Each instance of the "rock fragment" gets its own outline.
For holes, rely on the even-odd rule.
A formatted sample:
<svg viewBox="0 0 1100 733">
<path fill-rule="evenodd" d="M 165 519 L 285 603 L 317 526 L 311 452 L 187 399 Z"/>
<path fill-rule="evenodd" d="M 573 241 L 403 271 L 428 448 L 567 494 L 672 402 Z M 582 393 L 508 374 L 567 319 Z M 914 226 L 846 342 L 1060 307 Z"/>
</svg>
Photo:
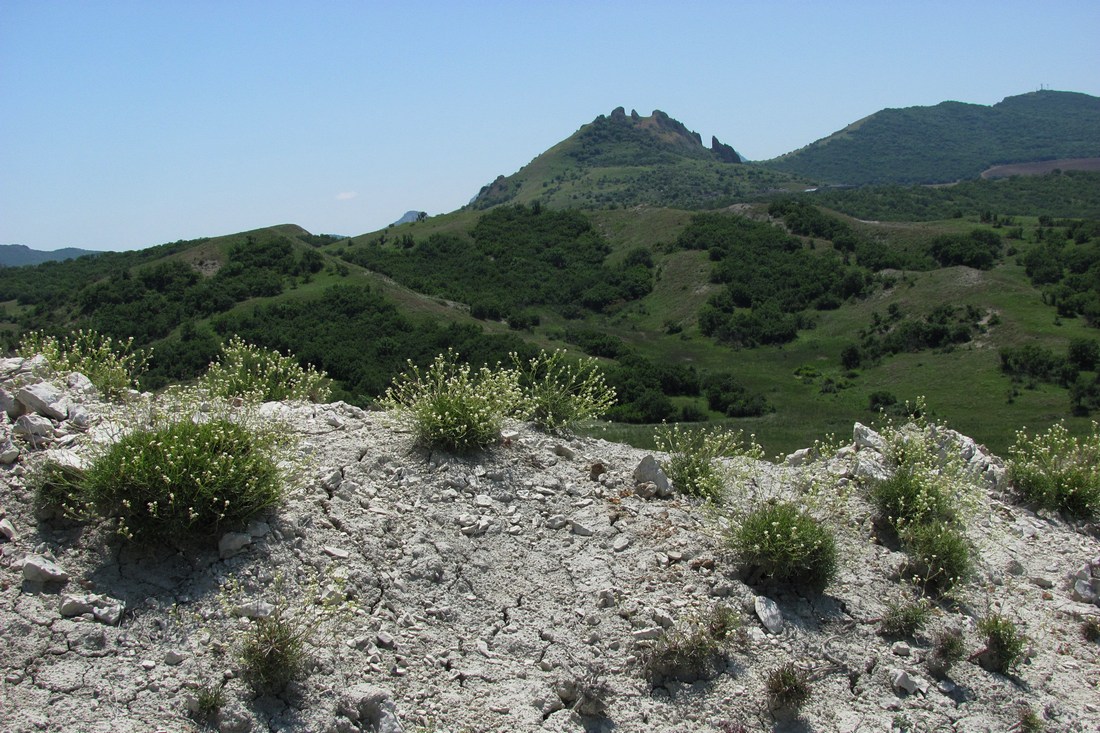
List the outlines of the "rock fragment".
<svg viewBox="0 0 1100 733">
<path fill-rule="evenodd" d="M 23 571 L 24 579 L 33 582 L 56 582 L 67 581 L 70 575 L 54 562 L 40 555 L 33 555 L 26 558 L 23 563 Z"/>
<path fill-rule="evenodd" d="M 771 634 L 778 634 L 783 628 L 783 620 L 782 615 L 776 603 L 770 599 L 764 596 L 756 596 L 754 603 L 755 612 L 760 620 Z"/>
</svg>

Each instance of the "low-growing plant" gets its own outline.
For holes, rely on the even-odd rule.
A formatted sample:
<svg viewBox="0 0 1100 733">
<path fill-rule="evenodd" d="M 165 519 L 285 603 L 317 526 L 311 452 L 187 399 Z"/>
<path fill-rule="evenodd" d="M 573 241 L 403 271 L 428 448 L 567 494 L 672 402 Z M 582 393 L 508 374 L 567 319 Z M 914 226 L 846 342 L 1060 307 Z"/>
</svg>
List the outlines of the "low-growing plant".
<svg viewBox="0 0 1100 733">
<path fill-rule="evenodd" d="M 659 639 L 643 658 L 643 666 L 647 678 L 655 684 L 670 679 L 686 682 L 712 678 L 721 671 L 725 658 L 727 645 L 731 637 L 741 626 L 740 619 L 733 610 L 723 605 L 717 605 L 708 615 L 690 620 L 675 627 Z"/>
<path fill-rule="evenodd" d="M 1018 721 L 1014 728 L 1022 733 L 1040 733 L 1046 729 L 1041 717 L 1027 704 L 1021 706 L 1018 716 Z"/>
<path fill-rule="evenodd" d="M 808 674 L 793 663 L 787 663 L 770 671 L 766 680 L 765 691 L 769 709 L 775 712 L 797 712 L 810 696 L 811 690 Z"/>
<path fill-rule="evenodd" d="M 29 478 L 29 484 L 34 493 L 34 505 L 37 516 L 41 518 L 61 517 L 73 520 L 82 520 L 88 517 L 90 510 L 83 492 L 84 470 L 71 465 L 48 461 L 40 466 Z"/>
<path fill-rule="evenodd" d="M 1023 656 L 1026 642 L 1025 637 L 1018 632 L 1014 623 L 1002 615 L 994 613 L 984 617 L 978 622 L 978 631 L 986 637 L 986 646 L 977 656 L 980 663 L 988 670 L 1006 674 L 1020 662 Z"/>
<path fill-rule="evenodd" d="M 523 391 L 522 414 L 539 428 L 552 433 L 569 433 L 581 422 L 599 417 L 615 404 L 615 390 L 607 385 L 596 360 L 592 358 L 570 360 L 562 349 L 550 353 L 543 351 L 525 362 L 512 352 L 511 358 L 519 377 L 519 384 Z"/>
<path fill-rule="evenodd" d="M 145 368 L 149 357 L 147 353 L 133 348 L 133 339 L 117 340 L 92 330 L 78 330 L 59 337 L 36 331 L 25 334 L 17 348 L 17 353 L 27 359 L 39 354 L 44 356 L 49 367 L 53 372 L 63 375 L 74 371 L 84 374 L 103 395 L 112 399 L 121 396 L 126 390 L 138 387 L 138 378 Z"/>
<path fill-rule="evenodd" d="M 730 431 L 722 428 L 690 428 L 675 424 L 662 424 L 657 430 L 654 437 L 656 447 L 669 454 L 669 460 L 662 462 L 662 467 L 676 489 L 680 492 L 713 500 L 721 497 L 726 481 L 726 471 L 717 463 L 720 457 L 739 455 L 757 459 L 762 457 L 762 450 L 749 438 L 747 448 L 743 433 Z"/>
<path fill-rule="evenodd" d="M 908 556 L 907 571 L 915 582 L 930 593 L 945 593 L 968 577 L 971 571 L 970 545 L 963 532 L 957 527 L 949 523 L 936 522 L 909 525 L 902 536 L 902 547 Z"/>
<path fill-rule="evenodd" d="M 517 410 L 523 403 L 517 372 L 509 369 L 483 367 L 474 372 L 468 364 L 458 362 L 456 354 L 450 350 L 445 354 L 441 354 L 424 370 L 409 362 L 409 370 L 396 377 L 381 401 L 382 407 L 390 412 L 393 419 L 411 430 L 417 443 L 427 448 L 464 453 L 484 448 L 497 440 L 506 418 Z"/>
<path fill-rule="evenodd" d="M 284 446 L 285 433 L 270 423 L 265 427 L 253 426 L 242 412 L 210 415 L 195 411 L 196 394 L 183 392 L 191 396 L 167 401 L 164 412 L 156 411 L 144 421 L 134 417 L 130 430 L 96 452 L 82 470 L 46 464 L 38 478 L 36 496 L 38 505 L 78 519 L 96 515 L 118 519 L 118 533 L 127 538 L 144 541 L 179 540 L 208 536 L 242 524 L 261 511 L 274 505 L 282 498 L 285 476 L 274 458 Z"/>
<path fill-rule="evenodd" d="M 224 688 L 218 683 L 207 683 L 199 687 L 196 692 L 196 708 L 195 713 L 201 721 L 207 722 L 212 721 L 219 711 L 225 705 L 226 699 Z"/>
<path fill-rule="evenodd" d="M 912 602 L 892 602 L 888 603 L 886 612 L 880 621 L 879 632 L 889 637 L 911 637 L 926 625 L 931 615 L 931 608 L 927 601 L 919 600 Z"/>
<path fill-rule="evenodd" d="M 950 496 L 943 485 L 934 474 L 916 466 L 908 466 L 899 469 L 890 477 L 875 484 L 871 491 L 871 499 L 877 510 L 880 519 L 886 522 L 899 534 L 909 524 L 953 520 L 955 515 Z"/>
<path fill-rule="evenodd" d="M 932 674 L 941 677 L 945 676 L 952 666 L 965 657 L 965 645 L 962 631 L 958 629 L 948 629 L 941 632 L 934 637 L 932 647 L 932 652 L 927 662 L 929 670 Z"/>
<path fill-rule="evenodd" d="M 304 671 L 307 658 L 305 645 L 310 632 L 309 625 L 297 623 L 284 612 L 280 604 L 269 616 L 256 619 L 245 636 L 241 646 L 240 657 L 244 677 L 256 692 L 260 694 L 281 692 L 289 682 L 299 677 Z"/>
<path fill-rule="evenodd" d="M 1100 641 L 1100 618 L 1093 617 L 1082 621 L 1081 628 L 1082 636 L 1088 641 L 1095 642 Z"/>
<path fill-rule="evenodd" d="M 330 394 L 329 380 L 324 372 L 316 370 L 312 365 L 302 366 L 293 357 L 247 343 L 235 335 L 224 345 L 218 360 L 211 364 L 201 379 L 201 387 L 214 396 L 225 398 L 240 397 L 246 400 L 257 402 L 292 400 L 309 401 L 317 403 L 328 401 Z"/>
<path fill-rule="evenodd" d="M 769 501 L 746 516 L 728 538 L 742 565 L 749 573 L 749 577 L 764 575 L 778 581 L 802 584 L 821 589 L 834 577 L 837 568 L 836 545 L 832 531 L 816 519 L 789 502 Z"/>
<path fill-rule="evenodd" d="M 1010 480 L 1024 501 L 1036 507 L 1062 512 L 1074 518 L 1095 518 L 1100 512 L 1100 432 L 1095 422 L 1090 434 L 1083 438 L 1070 435 L 1063 423 L 1057 423 L 1044 433 L 1030 435 L 1021 430 L 1017 432 L 1015 444 L 1009 449 L 1008 473 Z"/>
</svg>

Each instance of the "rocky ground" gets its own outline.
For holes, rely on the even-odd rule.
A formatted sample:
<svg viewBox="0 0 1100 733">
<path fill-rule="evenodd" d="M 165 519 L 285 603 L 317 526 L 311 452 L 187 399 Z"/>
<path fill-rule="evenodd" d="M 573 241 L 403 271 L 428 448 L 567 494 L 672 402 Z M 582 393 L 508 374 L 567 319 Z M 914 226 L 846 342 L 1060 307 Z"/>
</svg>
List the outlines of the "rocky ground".
<svg viewBox="0 0 1100 733">
<path fill-rule="evenodd" d="M 980 500 L 966 522 L 977 556 L 975 576 L 936 609 L 929 627 L 911 640 L 887 639 L 876 632 L 887 602 L 907 598 L 900 553 L 877 540 L 860 478 L 884 471 L 878 435 L 857 425 L 852 444 L 821 458 L 802 453 L 781 464 L 740 462 L 730 467 L 733 502 L 814 491 L 820 517 L 837 531 L 841 562 L 838 577 L 820 594 L 787 587 L 745 585 L 722 538 L 729 518 L 697 501 L 662 490 L 659 474 L 645 473 L 647 452 L 599 440 L 555 438 L 514 424 L 496 447 L 469 459 L 423 452 L 379 414 L 344 405 L 267 404 L 260 411 L 267 420 L 283 420 L 300 440 L 307 467 L 282 507 L 248 526 L 198 547 L 130 546 L 116 537 L 109 523 L 81 525 L 36 519 L 29 482 L 46 458 L 76 463 L 124 417 L 122 407 L 101 402 L 78 376 L 37 386 L 32 362 L 3 360 L 4 439 L 0 443 L 0 728 L 6 731 L 454 731 L 1009 731 L 1026 705 L 1052 731 L 1100 730 L 1100 645 L 1082 638 L 1081 620 L 1100 616 L 1093 591 L 1100 586 L 1100 544 L 1093 531 L 1010 503 L 1000 462 L 963 438 L 949 443 L 981 478 Z M 310 628 L 308 672 L 279 695 L 256 697 L 241 676 L 240 641 L 258 616 L 280 613 Z M 721 605 L 731 608 L 744 620 L 720 664 L 693 682 L 647 679 L 643 662 L 660 639 Z M 1026 661 L 1009 677 L 963 660 L 942 680 L 928 670 L 931 639 L 940 629 L 962 628 L 968 655 L 984 647 L 975 622 L 994 610 L 1013 620 L 1029 640 Z M 812 693 L 797 716 L 770 714 L 763 689 L 768 672 L 789 661 L 810 672 Z M 194 714 L 203 688 L 223 690 L 225 704 L 205 723 Z"/>
</svg>

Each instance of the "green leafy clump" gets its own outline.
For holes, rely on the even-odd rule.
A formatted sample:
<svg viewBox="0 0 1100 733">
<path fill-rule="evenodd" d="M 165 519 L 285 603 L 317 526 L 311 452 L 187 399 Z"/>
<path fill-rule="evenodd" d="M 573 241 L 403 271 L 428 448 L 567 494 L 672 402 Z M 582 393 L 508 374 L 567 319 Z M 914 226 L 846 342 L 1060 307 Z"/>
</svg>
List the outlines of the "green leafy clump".
<svg viewBox="0 0 1100 733">
<path fill-rule="evenodd" d="M 718 604 L 710 613 L 677 626 L 660 638 L 643 658 L 643 670 L 649 680 L 657 684 L 670 679 L 688 682 L 713 678 L 722 670 L 728 642 L 741 625 L 740 617 L 732 609 Z"/>
<path fill-rule="evenodd" d="M 511 356 L 524 394 L 523 414 L 539 428 L 552 433 L 567 433 L 576 427 L 579 422 L 599 417 L 615 404 L 615 391 L 607 385 L 595 359 L 587 358 L 570 362 L 564 351 L 556 350 L 551 353 L 542 351 L 536 356 L 526 361 L 521 360 L 514 352 Z"/>
<path fill-rule="evenodd" d="M 886 612 L 881 619 L 879 629 L 881 634 L 890 637 L 911 637 L 926 625 L 931 615 L 931 606 L 926 602 L 921 600 L 914 602 L 892 602 L 888 603 Z"/>
<path fill-rule="evenodd" d="M 929 670 L 934 676 L 944 677 L 953 665 L 965 657 L 965 649 L 963 635 L 960 629 L 947 629 L 936 635 L 933 640 L 932 652 L 927 662 Z"/>
<path fill-rule="evenodd" d="M 1014 623 L 1002 615 L 994 613 L 982 618 L 978 624 L 978 631 L 986 637 L 986 647 L 978 657 L 979 663 L 988 670 L 1006 674 L 1023 660 L 1026 638 L 1018 632 Z"/>
<path fill-rule="evenodd" d="M 951 524 L 935 522 L 926 524 L 915 524 L 908 527 L 902 537 L 902 545 L 908 557 L 907 567 L 913 579 L 927 590 L 936 593 L 944 593 L 967 578 L 971 571 L 970 545 L 960 528 Z"/>
<path fill-rule="evenodd" d="M 753 576 L 764 575 L 781 582 L 789 582 L 823 588 L 834 576 L 837 568 L 836 545 L 833 533 L 820 522 L 791 503 L 772 501 L 749 513 L 730 535 L 729 540 L 743 567 Z"/>
<path fill-rule="evenodd" d="M 210 365 L 201 381 L 201 386 L 214 396 L 225 398 L 239 397 L 256 402 L 294 400 L 324 402 L 329 399 L 330 391 L 327 376 L 310 365 L 303 367 L 292 356 L 285 356 L 274 350 L 260 348 L 234 336 L 223 347 L 219 359 Z"/>
<path fill-rule="evenodd" d="M 207 415 L 197 407 L 202 395 L 191 390 L 165 393 L 143 419 L 135 415 L 131 420 L 133 426 L 113 443 L 99 448 L 79 467 L 46 462 L 34 478 L 38 508 L 80 519 L 98 516 L 118 519 L 118 533 L 127 538 L 145 541 L 176 540 L 212 535 L 243 523 L 261 511 L 281 501 L 285 476 L 274 458 L 285 449 L 285 433 L 274 424 L 252 425 L 246 410 Z"/>
<path fill-rule="evenodd" d="M 200 721 L 211 722 L 226 702 L 224 687 L 216 683 L 207 683 L 199 687 L 196 692 L 194 713 Z"/>
<path fill-rule="evenodd" d="M 683 493 L 713 500 L 719 499 L 723 493 L 726 476 L 717 461 L 719 457 L 739 455 L 758 459 L 762 457 L 762 450 L 750 437 L 746 449 L 743 433 L 717 428 L 710 429 L 685 427 L 678 424 L 662 424 L 657 430 L 654 437 L 657 448 L 670 454 L 668 460 L 661 463 L 662 467 L 676 489 Z"/>
<path fill-rule="evenodd" d="M 1071 517 L 1094 518 L 1100 513 L 1100 433 L 1095 422 L 1091 433 L 1083 438 L 1071 436 L 1063 423 L 1057 423 L 1044 433 L 1030 435 L 1023 431 L 1017 432 L 1016 441 L 1009 451 L 1009 478 L 1024 501 L 1040 508 L 1062 512 Z"/>
<path fill-rule="evenodd" d="M 37 331 L 26 333 L 17 348 L 17 353 L 26 358 L 40 354 L 44 356 L 50 369 L 60 375 L 75 371 L 84 374 L 103 395 L 109 398 L 117 398 L 129 389 L 138 387 L 138 377 L 144 371 L 149 355 L 133 348 L 133 339 L 116 340 L 92 330 L 80 330 L 58 337 Z"/>
<path fill-rule="evenodd" d="M 383 408 L 389 411 L 395 421 L 411 430 L 417 443 L 427 448 L 465 453 L 484 448 L 497 440 L 505 419 L 522 407 L 523 399 L 517 372 L 509 369 L 483 367 L 475 372 L 468 364 L 458 363 L 456 354 L 448 349 L 423 370 L 410 362 L 408 370 L 394 379 L 381 401 Z"/>
<path fill-rule="evenodd" d="M 955 514 L 950 498 L 942 483 L 934 479 L 934 475 L 917 467 L 910 466 L 898 470 L 890 477 L 878 483 L 872 488 L 871 497 L 880 517 L 897 532 L 909 524 L 953 520 Z"/>
<path fill-rule="evenodd" d="M 893 475 L 871 487 L 870 498 L 876 509 L 878 520 L 896 535 L 902 549 L 908 556 L 907 571 L 911 579 L 930 593 L 943 594 L 967 578 L 971 570 L 971 547 L 965 533 L 964 517 L 972 511 L 980 492 L 962 460 L 951 433 L 943 426 L 930 423 L 922 416 L 927 412 L 923 402 L 919 399 L 913 411 L 916 415 L 914 422 L 899 427 L 889 424 L 882 430 L 886 445 L 885 454 L 895 467 Z"/>
<path fill-rule="evenodd" d="M 282 494 L 281 476 L 266 438 L 227 418 L 197 422 L 182 420 L 157 428 L 136 430 L 122 437 L 92 462 L 83 479 L 82 496 L 101 514 L 120 518 L 120 532 L 128 537 L 150 540 L 212 534 L 231 526 L 239 526 L 259 512 L 278 503 Z"/>
<path fill-rule="evenodd" d="M 776 712 L 783 711 L 797 711 L 809 698 L 811 690 L 807 673 L 799 668 L 793 663 L 787 663 L 770 671 L 766 680 L 765 691 L 769 709 Z"/>
</svg>

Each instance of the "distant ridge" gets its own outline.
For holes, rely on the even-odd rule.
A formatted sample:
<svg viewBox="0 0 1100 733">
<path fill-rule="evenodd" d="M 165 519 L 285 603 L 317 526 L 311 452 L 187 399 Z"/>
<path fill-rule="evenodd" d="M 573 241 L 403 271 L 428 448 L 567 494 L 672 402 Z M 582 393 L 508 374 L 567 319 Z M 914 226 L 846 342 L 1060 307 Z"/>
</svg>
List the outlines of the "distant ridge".
<svg viewBox="0 0 1100 733">
<path fill-rule="evenodd" d="M 881 110 L 807 146 L 764 163 L 769 168 L 812 178 L 819 182 L 855 185 L 941 183 L 974 178 L 993 166 L 1059 159 L 1100 157 L 1100 98 L 1079 93 L 1045 90 L 1006 98 L 1000 103 L 990 106 L 948 101 L 932 106 Z"/>
<path fill-rule="evenodd" d="M 0 266 L 13 267 L 39 264 L 50 261 L 60 261 L 72 259 L 86 255 L 100 254 L 96 251 L 74 248 L 65 248 L 49 251 L 36 250 L 21 244 L 8 244 L 0 246 Z"/>
</svg>

